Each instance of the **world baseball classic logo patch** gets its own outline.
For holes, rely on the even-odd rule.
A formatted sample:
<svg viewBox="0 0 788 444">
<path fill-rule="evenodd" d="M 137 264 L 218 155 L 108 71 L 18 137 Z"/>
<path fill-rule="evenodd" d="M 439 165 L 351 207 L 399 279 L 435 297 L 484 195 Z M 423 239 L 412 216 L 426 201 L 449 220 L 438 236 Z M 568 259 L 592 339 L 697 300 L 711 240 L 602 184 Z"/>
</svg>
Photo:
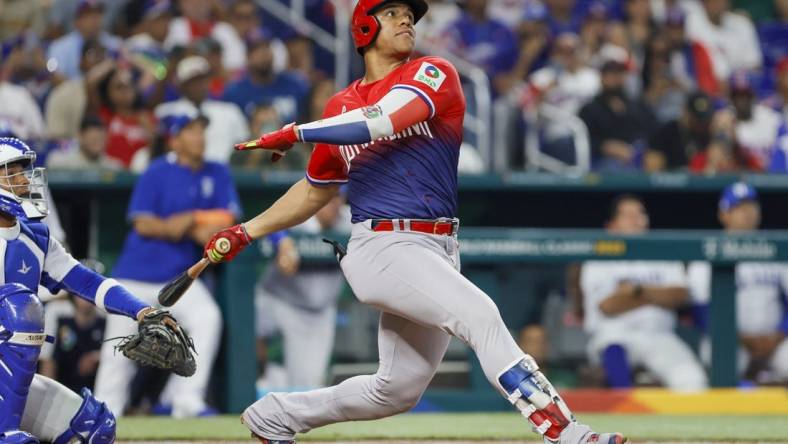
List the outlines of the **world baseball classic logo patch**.
<svg viewBox="0 0 788 444">
<path fill-rule="evenodd" d="M 375 105 L 373 106 L 368 106 L 363 108 L 362 111 L 363 116 L 368 119 L 372 119 L 380 117 L 382 115 L 382 111 L 380 107 L 380 106 Z"/>
<path fill-rule="evenodd" d="M 439 91 L 438 90 L 446 78 L 446 74 L 435 66 L 424 61 L 414 77 L 415 80 L 425 84 L 435 91 Z"/>
</svg>

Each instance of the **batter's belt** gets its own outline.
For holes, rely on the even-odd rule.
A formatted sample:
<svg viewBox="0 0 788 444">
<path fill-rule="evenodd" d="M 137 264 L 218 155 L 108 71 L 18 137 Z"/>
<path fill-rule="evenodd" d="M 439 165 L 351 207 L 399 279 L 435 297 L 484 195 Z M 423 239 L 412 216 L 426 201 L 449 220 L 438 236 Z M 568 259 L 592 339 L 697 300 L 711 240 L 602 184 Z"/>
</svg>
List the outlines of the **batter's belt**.
<svg viewBox="0 0 788 444">
<path fill-rule="evenodd" d="M 459 219 L 455 218 L 442 218 L 433 220 L 425 219 L 371 219 L 367 221 L 371 229 L 378 232 L 387 231 L 405 231 L 418 232 L 436 235 L 448 235 L 453 236 L 457 234 L 459 227 Z"/>
</svg>

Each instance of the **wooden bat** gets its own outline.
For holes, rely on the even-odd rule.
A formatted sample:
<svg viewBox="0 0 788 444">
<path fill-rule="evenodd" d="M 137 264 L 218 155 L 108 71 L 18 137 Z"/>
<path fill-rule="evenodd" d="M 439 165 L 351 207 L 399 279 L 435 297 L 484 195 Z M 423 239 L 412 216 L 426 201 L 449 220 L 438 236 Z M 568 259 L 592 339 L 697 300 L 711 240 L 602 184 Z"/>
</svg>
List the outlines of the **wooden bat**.
<svg viewBox="0 0 788 444">
<path fill-rule="evenodd" d="M 192 283 L 211 263 L 207 257 L 202 259 L 180 274 L 167 283 L 158 293 L 158 301 L 160 305 L 167 307 L 174 305 L 190 287 Z M 218 238 L 214 247 L 219 253 L 224 254 L 230 250 L 231 245 L 229 240 L 225 238 Z"/>
</svg>

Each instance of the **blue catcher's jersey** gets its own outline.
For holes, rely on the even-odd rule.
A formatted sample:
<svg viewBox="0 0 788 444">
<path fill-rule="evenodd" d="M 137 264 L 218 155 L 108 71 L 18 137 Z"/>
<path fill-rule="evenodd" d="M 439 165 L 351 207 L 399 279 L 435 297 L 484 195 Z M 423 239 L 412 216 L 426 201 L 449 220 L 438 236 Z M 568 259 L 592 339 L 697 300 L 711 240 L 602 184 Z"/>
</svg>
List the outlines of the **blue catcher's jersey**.
<svg viewBox="0 0 788 444">
<path fill-rule="evenodd" d="M 112 313 L 125 315 L 134 318 L 139 311 L 148 306 L 136 298 L 112 279 L 107 279 L 82 265 L 68 253 L 58 241 L 51 237 L 47 226 L 41 222 L 25 220 L 20 218 L 15 226 L 8 228 L 0 228 L 0 259 L 2 263 L 0 270 L 0 284 L 9 283 L 23 284 L 36 293 L 40 284 L 54 293 L 64 289 L 93 303 L 100 308 Z"/>
</svg>

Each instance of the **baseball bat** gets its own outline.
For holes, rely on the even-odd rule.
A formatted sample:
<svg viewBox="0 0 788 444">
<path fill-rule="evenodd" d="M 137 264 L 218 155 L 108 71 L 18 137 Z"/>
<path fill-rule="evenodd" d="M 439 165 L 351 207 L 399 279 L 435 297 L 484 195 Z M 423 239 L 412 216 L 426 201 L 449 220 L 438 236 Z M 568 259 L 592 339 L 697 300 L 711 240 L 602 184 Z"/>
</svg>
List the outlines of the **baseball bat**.
<svg viewBox="0 0 788 444">
<path fill-rule="evenodd" d="M 167 307 L 174 305 L 183 295 L 189 288 L 194 280 L 204 271 L 211 262 L 207 257 L 202 259 L 180 274 L 167 283 L 158 293 L 158 301 L 160 305 Z M 216 241 L 215 246 L 216 250 L 222 254 L 227 253 L 230 249 L 230 241 L 225 238 L 221 238 Z"/>
</svg>

